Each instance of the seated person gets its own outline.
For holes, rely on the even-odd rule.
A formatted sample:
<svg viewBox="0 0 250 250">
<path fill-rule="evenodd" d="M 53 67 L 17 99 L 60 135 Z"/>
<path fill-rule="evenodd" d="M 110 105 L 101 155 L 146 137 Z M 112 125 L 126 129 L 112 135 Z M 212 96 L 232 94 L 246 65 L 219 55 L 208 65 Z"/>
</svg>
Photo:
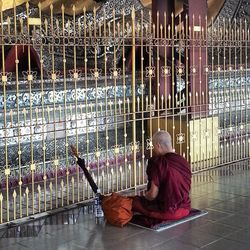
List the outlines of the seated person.
<svg viewBox="0 0 250 250">
<path fill-rule="evenodd" d="M 173 151 L 170 133 L 163 131 L 158 131 L 153 136 L 152 141 L 155 155 L 149 159 L 147 168 L 148 182 L 147 190 L 145 196 L 135 196 L 133 199 L 133 203 L 132 210 L 153 219 L 164 220 L 173 220 L 180 219 L 188 215 L 190 211 L 190 199 L 189 194 L 191 186 L 191 172 L 189 163 L 184 158 Z"/>
</svg>

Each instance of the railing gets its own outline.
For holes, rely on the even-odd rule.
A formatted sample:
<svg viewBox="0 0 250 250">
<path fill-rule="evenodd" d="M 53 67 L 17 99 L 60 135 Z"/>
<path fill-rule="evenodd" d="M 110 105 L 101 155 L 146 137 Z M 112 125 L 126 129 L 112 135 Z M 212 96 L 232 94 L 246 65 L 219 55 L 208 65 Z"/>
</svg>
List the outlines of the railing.
<svg viewBox="0 0 250 250">
<path fill-rule="evenodd" d="M 249 43 L 249 26 L 243 19 L 207 25 L 206 18 L 194 17 L 191 25 L 187 17 L 176 24 L 173 15 L 171 24 L 160 24 L 158 19 L 153 23 L 151 13 L 139 5 L 132 8 L 131 12 L 119 10 L 107 11 L 100 9 L 76 15 L 73 7 L 72 16 L 65 15 L 63 5 L 61 14 L 54 14 L 52 4 L 49 13 L 43 13 L 40 5 L 31 7 L 28 3 L 0 13 L 1 25 L 1 55 L 2 59 L 0 81 L 1 92 L 0 99 L 0 164 L 1 168 L 0 224 L 92 199 L 93 194 L 83 174 L 76 165 L 69 151 L 69 145 L 74 144 L 85 159 L 87 165 L 98 184 L 105 193 L 135 188 L 145 184 L 147 158 L 152 155 L 152 134 L 159 129 L 167 129 L 171 134 L 175 150 L 188 159 L 194 172 L 203 171 L 227 164 L 240 162 L 249 158 L 249 89 L 250 79 L 248 67 Z"/>
</svg>

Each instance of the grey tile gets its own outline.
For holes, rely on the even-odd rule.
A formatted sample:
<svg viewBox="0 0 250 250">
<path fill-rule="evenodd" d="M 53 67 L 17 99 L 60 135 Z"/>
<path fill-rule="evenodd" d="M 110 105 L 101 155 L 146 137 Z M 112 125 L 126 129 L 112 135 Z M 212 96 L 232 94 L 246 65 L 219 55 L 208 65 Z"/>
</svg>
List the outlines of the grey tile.
<svg viewBox="0 0 250 250">
<path fill-rule="evenodd" d="M 61 244 L 57 246 L 57 250 L 79 250 L 83 249 L 81 250 L 88 249 L 82 246 L 77 245 L 71 242 L 68 243 L 62 244 Z"/>
<path fill-rule="evenodd" d="M 1 231 L 0 229 L 0 238 L 2 238 L 2 237 L 5 233 L 6 230 L 2 229 Z"/>
<path fill-rule="evenodd" d="M 245 183 L 241 181 L 241 183 L 239 180 L 238 185 L 239 186 L 233 186 L 233 183 L 231 182 L 229 182 L 225 185 L 226 184 L 222 185 L 221 185 L 217 187 L 217 191 L 223 192 L 230 193 L 234 195 L 244 195 L 248 193 L 249 191 L 245 188 L 243 183 Z"/>
<path fill-rule="evenodd" d="M 15 238 L 30 237 L 34 237 L 38 236 L 39 233 L 42 227 L 42 225 L 33 225 L 25 224 L 23 225 L 22 225 L 10 228 L 5 230 L 5 232 L 2 236 L 2 238 Z"/>
<path fill-rule="evenodd" d="M 250 248 L 250 229 L 242 229 L 240 230 L 239 230 L 225 237 L 227 239 L 228 239 L 244 243 L 248 243 L 249 245 L 249 250 Z"/>
<path fill-rule="evenodd" d="M 242 206 L 240 210 L 240 214 L 244 216 L 248 216 L 249 218 L 250 214 L 250 208 L 249 210 L 250 205 L 248 206 Z M 249 227 L 250 229 L 250 225 L 249 223 Z"/>
<path fill-rule="evenodd" d="M 23 239 L 23 241 L 21 241 L 21 245 L 22 244 L 33 249 L 48 249 L 46 248 L 52 249 L 56 249 L 56 248 L 59 244 L 63 244 L 73 240 L 77 238 L 81 238 L 81 237 L 84 233 L 83 229 L 81 226 L 71 225 L 66 225 L 63 227 L 58 229 L 57 230 L 55 225 L 53 225 L 53 230 L 49 233 L 42 232 L 44 233 L 40 233 L 38 237 L 34 238 Z M 47 228 L 50 227 L 47 224 Z"/>
<path fill-rule="evenodd" d="M 245 228 L 250 225 L 250 216 L 248 216 L 237 214 L 235 214 L 231 216 L 223 219 L 219 221 L 221 222 L 220 223 L 226 224 L 231 226 L 236 227 L 239 229 L 241 228 Z"/>
<path fill-rule="evenodd" d="M 200 232 L 202 232 L 204 234 L 211 234 L 223 237 L 231 233 L 236 230 L 238 230 L 238 227 L 230 226 L 225 224 L 221 224 L 220 222 L 215 222 L 207 223 L 206 225 L 202 225 L 202 226 L 198 228 Z M 229 217 L 230 218 L 233 216 Z"/>
<path fill-rule="evenodd" d="M 238 196 L 231 199 L 229 200 L 232 202 L 234 202 L 243 206 L 250 206 L 250 193 L 249 196 Z"/>
<path fill-rule="evenodd" d="M 146 248 L 146 249 L 163 250 L 194 250 L 198 250 L 199 248 L 190 244 L 184 243 L 179 241 L 175 239 L 172 239 L 172 240 L 165 242 L 161 244 L 156 245 L 151 248 Z"/>
<path fill-rule="evenodd" d="M 63 230 L 61 229 L 66 226 L 62 225 L 44 225 L 41 229 L 39 234 L 38 237 L 45 234 L 56 235 L 57 235 L 57 231 Z"/>
<path fill-rule="evenodd" d="M 184 243 L 193 245 L 197 247 L 201 247 L 210 243 L 221 238 L 220 236 L 214 235 L 209 233 L 205 233 L 198 230 L 200 229 L 195 229 L 197 230 L 193 230 L 189 231 L 185 234 L 178 238 L 179 241 Z"/>
<path fill-rule="evenodd" d="M 238 213 L 240 208 L 240 206 L 235 203 L 230 203 L 226 201 L 223 202 L 219 203 L 218 203 L 211 206 L 209 208 L 220 211 L 222 211 L 230 213 Z"/>
<path fill-rule="evenodd" d="M 77 239 L 73 241 L 76 245 L 82 246 L 88 249 L 104 249 L 112 247 L 114 249 L 120 249 L 121 246 L 123 250 L 124 249 L 144 249 L 153 245 L 160 242 L 166 241 L 168 237 L 172 239 L 173 235 L 166 236 L 164 237 L 160 234 L 156 233 L 152 231 L 139 229 L 131 227 L 126 227 L 124 228 L 115 228 L 110 231 L 105 229 L 97 231 L 86 231 L 82 237 Z M 115 231 L 118 232 L 119 233 L 115 233 Z"/>
<path fill-rule="evenodd" d="M 79 214 L 79 210 L 78 213 L 73 212 L 61 213 L 51 216 L 48 217 L 45 222 L 45 225 L 60 225 L 60 224 L 64 225 L 69 224 L 69 225 L 76 224 L 78 220 Z"/>
<path fill-rule="evenodd" d="M 221 202 L 220 200 L 209 198 L 207 196 L 204 196 L 200 197 L 197 198 L 193 199 L 192 198 L 191 205 L 193 208 L 197 208 L 204 209 L 217 204 Z"/>
<path fill-rule="evenodd" d="M 223 201 L 232 199 L 233 198 L 237 197 L 237 195 L 232 193 L 225 192 L 219 191 L 215 191 L 207 194 L 207 198 L 212 198 L 214 199 Z"/>
<path fill-rule="evenodd" d="M 5 247 L 14 246 L 16 244 L 20 243 L 22 240 L 22 238 L 1 238 L 0 241 L 0 249 L 4 249 Z"/>
<path fill-rule="evenodd" d="M 26 250 L 31 249 L 31 248 L 21 245 L 23 244 L 18 243 L 17 244 L 2 248 L 5 250 L 20 250 L 18 249 L 22 250 Z"/>
<path fill-rule="evenodd" d="M 228 208 L 238 209 L 238 210 L 245 206 L 248 207 L 249 203 L 247 203 L 243 204 L 242 200 L 241 202 L 239 202 L 232 200 L 228 200 L 223 202 L 225 206 L 230 207 Z"/>
<path fill-rule="evenodd" d="M 163 250 L 168 249 L 173 250 L 177 249 L 186 250 L 199 249 L 199 247 L 206 249 L 228 249 L 250 249 L 250 243 L 248 238 L 250 237 L 250 215 L 250 170 L 243 173 L 234 173 L 230 177 L 225 171 L 224 176 L 213 176 L 213 182 L 207 177 L 200 177 L 193 181 L 191 195 L 192 201 L 192 205 L 198 208 L 206 208 L 208 214 L 202 218 L 182 224 L 173 228 L 158 233 L 142 229 L 129 225 L 122 228 L 115 227 L 105 223 L 97 225 L 92 211 L 85 209 L 77 209 L 65 212 L 52 217 L 52 225 L 43 225 L 37 237 L 31 237 L 16 239 L 12 238 L 0 240 L 0 249 L 30 249 L 34 250 L 81 249 L 110 249 L 115 250 L 136 249 L 140 250 L 145 249 Z M 64 221 L 65 215 L 70 214 Z M 59 226 L 58 219 L 62 222 Z M 72 223 L 69 221 L 71 215 Z M 77 221 L 73 219 L 77 217 Z"/>
<path fill-rule="evenodd" d="M 202 249 L 209 250 L 220 250 L 224 249 L 229 250 L 249 250 L 250 248 L 250 246 L 247 244 L 243 244 L 232 240 L 226 239 L 221 239 L 219 240 L 214 242 L 208 245 L 203 247 Z"/>
<path fill-rule="evenodd" d="M 114 243 L 111 247 L 111 248 L 116 249 L 122 250 L 133 249 L 140 250 L 151 249 L 154 247 L 151 245 L 158 243 L 162 243 L 164 242 L 154 237 L 152 237 L 152 240 L 151 240 L 147 238 L 139 238 L 139 240 L 135 239 L 132 239 L 125 241 L 124 240 L 120 242 L 119 240 L 115 245 Z M 106 249 L 110 248 L 110 245 L 108 245 L 103 248 Z"/>
<path fill-rule="evenodd" d="M 215 209 L 207 208 L 206 207 L 206 211 L 209 213 L 206 215 L 206 219 L 213 221 L 220 221 L 220 220 L 228 217 L 233 215 L 233 213 L 229 212 L 219 211 Z"/>
<path fill-rule="evenodd" d="M 21 244 L 26 247 L 33 250 L 54 250 L 58 249 L 58 246 L 61 245 L 67 244 L 70 240 L 68 239 L 63 240 L 62 238 L 57 238 L 43 239 L 43 240 L 36 238 L 32 238 L 34 239 L 28 239 L 20 243 Z"/>
</svg>

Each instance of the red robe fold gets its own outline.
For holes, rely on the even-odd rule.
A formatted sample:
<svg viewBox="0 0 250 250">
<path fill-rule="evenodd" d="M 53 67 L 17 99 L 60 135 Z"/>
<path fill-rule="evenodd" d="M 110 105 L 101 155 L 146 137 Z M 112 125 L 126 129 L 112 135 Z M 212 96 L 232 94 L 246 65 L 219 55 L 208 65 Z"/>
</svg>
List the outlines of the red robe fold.
<svg viewBox="0 0 250 250">
<path fill-rule="evenodd" d="M 149 190 L 151 181 L 159 188 L 159 193 L 155 200 L 151 201 L 146 200 L 144 197 L 135 197 L 133 204 L 133 210 L 142 214 L 159 219 L 171 219 L 173 214 L 178 214 L 177 218 L 182 217 L 187 215 L 191 207 L 190 206 L 191 203 L 189 195 L 190 190 L 191 186 L 191 172 L 189 163 L 181 156 L 177 154 L 173 153 L 168 153 L 162 156 L 156 156 L 149 159 L 148 164 L 147 170 L 148 180 L 149 185 L 148 188 Z M 173 219 L 176 219 L 174 215 Z"/>
</svg>

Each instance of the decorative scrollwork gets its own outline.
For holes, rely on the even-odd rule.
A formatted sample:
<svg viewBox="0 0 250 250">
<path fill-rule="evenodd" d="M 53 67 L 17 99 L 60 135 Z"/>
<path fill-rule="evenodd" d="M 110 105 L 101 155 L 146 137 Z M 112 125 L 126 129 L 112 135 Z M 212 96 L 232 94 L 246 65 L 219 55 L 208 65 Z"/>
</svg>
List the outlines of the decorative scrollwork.
<svg viewBox="0 0 250 250">
<path fill-rule="evenodd" d="M 1 84 L 6 83 L 12 80 L 12 72 L 7 72 L 3 73 L 5 72 L 0 72 L 0 82 Z"/>
<path fill-rule="evenodd" d="M 185 71 L 184 73 L 185 67 L 184 65 L 178 65 L 176 68 L 176 72 L 177 76 L 181 76 L 184 75 Z"/>
<path fill-rule="evenodd" d="M 146 67 L 146 76 L 147 78 L 154 77 L 155 77 L 155 67 Z"/>
<path fill-rule="evenodd" d="M 135 150 L 137 152 L 141 151 L 140 150 L 140 143 L 138 140 L 136 143 L 135 141 L 135 145 L 133 142 L 129 143 L 129 151 L 132 152 Z"/>
<path fill-rule="evenodd" d="M 153 145 L 152 140 L 150 138 L 146 140 L 146 149 L 149 150 L 153 149 L 154 148 Z"/>
<path fill-rule="evenodd" d="M 96 79 L 99 79 L 97 78 L 101 77 L 102 69 L 101 69 L 95 68 L 97 69 L 90 69 L 91 75 L 93 77 Z"/>
<path fill-rule="evenodd" d="M 169 66 L 162 66 L 161 69 L 161 76 L 166 77 L 171 75 L 171 67 Z"/>
<path fill-rule="evenodd" d="M 24 80 L 29 81 L 33 81 L 37 79 L 37 73 L 39 72 L 35 71 L 22 71 L 22 73 Z"/>
<path fill-rule="evenodd" d="M 120 78 L 121 70 L 121 68 L 111 68 L 110 71 L 110 77 L 115 79 Z"/>
<path fill-rule="evenodd" d="M 180 134 L 176 134 L 177 145 L 178 144 L 186 143 L 185 142 L 185 133 L 178 133 Z"/>
</svg>

